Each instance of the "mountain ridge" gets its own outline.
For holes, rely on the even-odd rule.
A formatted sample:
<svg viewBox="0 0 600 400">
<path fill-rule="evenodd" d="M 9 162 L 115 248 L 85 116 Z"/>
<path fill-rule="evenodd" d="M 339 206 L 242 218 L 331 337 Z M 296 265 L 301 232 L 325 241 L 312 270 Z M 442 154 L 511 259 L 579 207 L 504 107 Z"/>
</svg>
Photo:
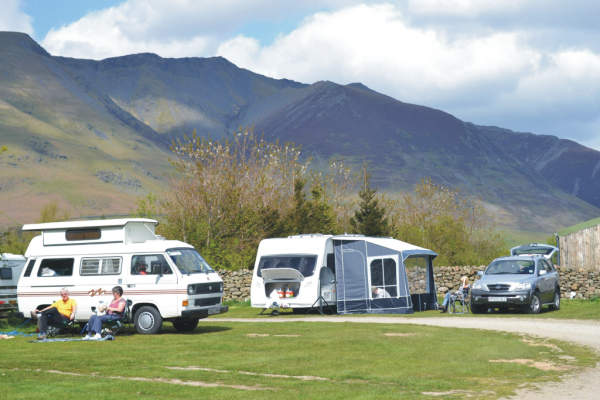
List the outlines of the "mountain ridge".
<svg viewBox="0 0 600 400">
<path fill-rule="evenodd" d="M 0 165 L 9 172 L 0 174 L 0 197 L 3 201 L 29 195 L 39 203 L 45 198 L 55 198 L 82 213 L 124 213 L 132 209 L 136 198 L 148 192 L 160 192 L 169 178 L 168 147 L 172 140 L 195 130 L 200 136 L 227 137 L 240 126 L 252 126 L 267 138 L 299 143 L 306 154 L 321 160 L 344 158 L 355 167 L 368 160 L 376 186 L 388 191 L 406 190 L 425 176 L 461 190 L 505 211 L 504 225 L 550 230 L 599 215 L 600 201 L 600 153 L 571 141 L 547 135 L 536 135 L 465 122 L 442 110 L 403 102 L 375 91 L 359 82 L 342 85 L 327 80 L 308 84 L 286 79 L 273 79 L 239 67 L 222 57 L 163 58 L 153 53 L 140 53 L 96 61 L 52 56 L 27 35 L 0 32 L 0 134 L 12 153 L 0 156 Z M 54 188 L 52 178 L 41 179 L 40 167 L 54 172 L 60 182 L 87 182 L 94 202 L 78 186 L 61 191 Z M 8 209 L 20 219 L 33 217 L 34 213 L 22 211 L 18 205 Z M 0 222 L 10 223 L 10 219 L 0 213 Z"/>
</svg>

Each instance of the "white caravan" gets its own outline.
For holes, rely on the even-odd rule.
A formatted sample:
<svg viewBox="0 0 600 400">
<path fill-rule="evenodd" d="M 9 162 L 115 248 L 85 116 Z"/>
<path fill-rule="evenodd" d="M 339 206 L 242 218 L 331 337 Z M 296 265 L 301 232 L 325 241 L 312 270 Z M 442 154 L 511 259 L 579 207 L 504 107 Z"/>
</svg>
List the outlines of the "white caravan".
<svg viewBox="0 0 600 400">
<path fill-rule="evenodd" d="M 438 255 L 433 251 L 391 238 L 368 237 L 361 235 L 333 235 L 310 234 L 262 240 L 258 248 L 251 287 L 251 306 L 259 308 L 291 308 L 295 310 L 335 305 L 338 314 L 363 313 L 411 313 L 435 308 L 437 303 L 432 260 Z"/>
<path fill-rule="evenodd" d="M 7 253 L 2 253 L 0 256 L 0 311 L 5 311 L 17 309 L 17 283 L 26 260 L 24 256 Z"/>
<path fill-rule="evenodd" d="M 155 333 L 159 331 L 163 320 L 171 321 L 177 330 L 188 331 L 195 329 L 200 318 L 227 311 L 227 307 L 222 305 L 223 281 L 190 244 L 173 240 L 165 240 L 154 233 L 157 221 L 150 219 L 132 218 L 123 219 L 75 221 L 24 225 L 23 231 L 41 231 L 41 235 L 33 238 L 25 254 L 27 262 L 19 281 L 17 290 L 19 311 L 27 316 L 33 311 L 50 304 L 59 298 L 60 289 L 66 287 L 77 303 L 76 321 L 86 321 L 92 316 L 92 308 L 102 301 L 106 304 L 112 300 L 111 288 L 118 285 L 124 289 L 123 297 L 132 302 L 131 311 L 136 329 L 139 333 Z"/>
<path fill-rule="evenodd" d="M 259 308 L 279 307 L 297 309 L 304 309 L 316 306 L 321 292 L 324 301 L 319 305 L 336 305 L 333 241 L 331 235 L 311 234 L 292 236 L 285 238 L 275 238 L 262 240 L 259 245 L 256 258 L 251 287 L 251 306 Z"/>
</svg>

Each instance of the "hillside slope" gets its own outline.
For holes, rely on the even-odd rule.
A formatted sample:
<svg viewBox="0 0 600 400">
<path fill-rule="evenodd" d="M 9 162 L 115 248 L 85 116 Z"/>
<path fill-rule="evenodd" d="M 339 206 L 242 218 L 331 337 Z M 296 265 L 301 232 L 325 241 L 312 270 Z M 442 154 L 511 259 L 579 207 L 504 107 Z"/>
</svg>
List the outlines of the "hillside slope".
<svg viewBox="0 0 600 400">
<path fill-rule="evenodd" d="M 168 164 L 166 148 L 157 145 L 158 134 L 117 106 L 104 94 L 91 90 L 86 85 L 72 79 L 60 64 L 27 36 L 22 34 L 0 34 L 0 141 L 9 148 L 0 157 L 0 201 L 2 205 L 0 221 L 5 224 L 20 224 L 31 221 L 38 216 L 42 205 L 55 200 L 64 208 L 70 208 L 72 214 L 97 215 L 130 212 L 137 197 L 149 190 L 158 190 L 160 178 Z"/>
</svg>

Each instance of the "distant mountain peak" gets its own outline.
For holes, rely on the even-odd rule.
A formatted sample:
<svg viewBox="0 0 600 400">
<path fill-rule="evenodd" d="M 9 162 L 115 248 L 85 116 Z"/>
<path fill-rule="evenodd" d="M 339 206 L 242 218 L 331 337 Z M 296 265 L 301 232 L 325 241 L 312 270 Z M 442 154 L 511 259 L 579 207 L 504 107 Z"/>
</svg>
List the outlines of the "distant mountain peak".
<svg viewBox="0 0 600 400">
<path fill-rule="evenodd" d="M 37 54 L 45 56 L 50 56 L 50 54 L 44 49 L 34 40 L 27 34 L 20 32 L 4 31 L 0 31 L 0 48 L 4 51 L 12 49 L 22 49 L 32 51 Z"/>
<path fill-rule="evenodd" d="M 350 83 L 346 85 L 348 87 L 365 90 L 372 91 L 372 89 L 371 89 L 362 83 L 360 82 L 353 82 L 355 83 Z"/>
</svg>

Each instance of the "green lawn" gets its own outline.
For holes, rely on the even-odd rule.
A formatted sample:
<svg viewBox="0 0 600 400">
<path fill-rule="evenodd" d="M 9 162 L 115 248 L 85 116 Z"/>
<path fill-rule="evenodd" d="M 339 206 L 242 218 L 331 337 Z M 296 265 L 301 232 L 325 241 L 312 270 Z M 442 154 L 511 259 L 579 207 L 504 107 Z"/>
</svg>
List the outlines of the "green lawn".
<svg viewBox="0 0 600 400">
<path fill-rule="evenodd" d="M 533 382 L 554 381 L 563 371 L 541 369 L 530 364 L 536 361 L 551 367 L 568 368 L 571 372 L 581 367 L 593 365 L 599 357 L 585 348 L 557 341 L 534 339 L 528 343 L 517 335 L 484 331 L 402 325 L 298 322 L 290 324 L 232 323 L 211 318 L 202 322 L 193 334 L 179 334 L 167 323 L 160 335 L 125 334 L 110 342 L 31 343 L 31 336 L 0 341 L 0 382 L 3 398 L 16 399 L 50 398 L 73 399 L 88 398 L 92 392 L 95 399 L 167 398 L 188 400 L 194 398 L 221 399 L 328 399 L 423 398 L 427 392 L 447 393 L 439 398 L 464 398 L 471 394 L 478 398 L 495 398 L 512 393 L 516 387 Z M 509 362 L 493 362 L 489 360 L 516 360 L 529 360 L 526 365 Z"/>
<path fill-rule="evenodd" d="M 545 306 L 542 312 L 536 315 L 514 312 L 496 312 L 475 315 L 469 313 L 457 315 L 472 317 L 489 317 L 493 318 L 504 317 L 512 317 L 566 319 L 600 320 L 600 298 L 590 300 L 569 300 L 563 299 L 561 302 L 561 309 L 557 311 L 551 311 Z M 264 315 L 260 315 L 260 309 L 252 308 L 248 302 L 243 303 L 237 302 L 229 302 L 229 312 L 214 317 L 217 318 L 273 318 L 268 310 Z M 407 318 L 438 317 L 438 316 L 452 318 L 458 314 L 443 314 L 438 311 L 425 311 L 407 315 L 401 314 L 358 314 L 352 316 L 365 316 L 374 317 L 378 316 Z M 289 311 L 284 311 L 276 318 L 293 318 L 299 316 Z"/>
</svg>

